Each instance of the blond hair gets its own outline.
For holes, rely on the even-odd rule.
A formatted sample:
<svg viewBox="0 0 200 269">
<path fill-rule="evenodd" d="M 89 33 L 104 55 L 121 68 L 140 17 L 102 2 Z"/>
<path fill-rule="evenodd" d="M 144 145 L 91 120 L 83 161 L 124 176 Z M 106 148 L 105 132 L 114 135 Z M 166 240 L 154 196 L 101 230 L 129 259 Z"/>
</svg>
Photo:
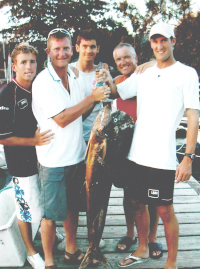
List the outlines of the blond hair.
<svg viewBox="0 0 200 269">
<path fill-rule="evenodd" d="M 35 47 L 34 47 L 25 42 L 23 42 L 17 45 L 15 45 L 15 47 L 12 52 L 11 54 L 12 62 L 14 62 L 15 61 L 18 54 L 25 53 L 23 54 L 27 53 L 31 53 L 35 55 L 37 59 L 38 51 Z"/>
</svg>

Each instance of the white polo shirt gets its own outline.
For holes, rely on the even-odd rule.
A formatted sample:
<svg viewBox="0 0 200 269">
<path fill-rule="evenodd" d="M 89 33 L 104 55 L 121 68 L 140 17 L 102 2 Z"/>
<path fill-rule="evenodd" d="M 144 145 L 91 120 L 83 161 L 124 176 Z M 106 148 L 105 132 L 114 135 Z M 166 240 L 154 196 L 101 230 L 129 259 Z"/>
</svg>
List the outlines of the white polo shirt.
<svg viewBox="0 0 200 269">
<path fill-rule="evenodd" d="M 138 75 L 134 74 L 122 83 L 117 85 L 117 89 L 120 96 L 123 100 L 137 95 L 137 120 L 130 150 L 127 158 L 141 165 L 161 169 L 176 170 L 176 146 L 175 133 L 183 115 L 185 109 L 199 109 L 199 100 L 198 77 L 196 71 L 192 68 L 185 65 L 177 61 L 175 64 L 164 69 L 160 69 L 156 66 L 149 68 L 142 74 Z"/>
<path fill-rule="evenodd" d="M 62 129 L 52 118 L 68 108 L 76 105 L 84 99 L 84 93 L 80 88 L 74 74 L 69 67 L 68 72 L 68 77 L 70 88 L 70 94 L 64 87 L 60 78 L 55 71 L 51 63 L 48 63 L 47 68 L 40 73 L 33 82 L 32 91 L 33 98 L 32 101 L 32 107 L 34 115 L 42 132 L 51 129 L 54 134 L 55 132 L 55 137 L 50 144 L 43 146 L 37 146 L 36 148 L 38 160 L 43 166 L 50 167 L 62 167 L 76 164 L 83 160 L 86 148 L 86 146 L 83 138 L 82 125 L 82 116 L 77 119 Z"/>
</svg>

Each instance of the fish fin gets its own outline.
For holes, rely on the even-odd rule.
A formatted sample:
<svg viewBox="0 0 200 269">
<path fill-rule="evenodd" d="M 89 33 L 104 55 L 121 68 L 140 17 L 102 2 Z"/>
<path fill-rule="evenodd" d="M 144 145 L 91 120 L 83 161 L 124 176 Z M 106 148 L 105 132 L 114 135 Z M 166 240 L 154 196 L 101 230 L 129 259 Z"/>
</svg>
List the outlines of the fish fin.
<svg viewBox="0 0 200 269">
<path fill-rule="evenodd" d="M 99 248 L 98 248 L 94 257 L 95 260 L 99 261 L 99 263 L 103 265 L 106 269 L 112 269 L 112 267 L 107 260 Z"/>
<path fill-rule="evenodd" d="M 99 248 L 94 251 L 89 247 L 83 259 L 79 268 L 80 269 L 85 269 L 89 264 L 93 262 L 94 259 L 98 261 L 101 264 L 107 269 L 112 269 L 112 267 L 107 260 L 100 250 Z"/>
<path fill-rule="evenodd" d="M 102 158 L 102 162 L 104 162 L 107 150 L 107 143 L 106 139 L 104 139 L 103 144 L 103 149 Z"/>
<path fill-rule="evenodd" d="M 90 247 L 89 247 L 81 263 L 79 267 L 79 269 L 85 269 L 93 260 L 93 256 L 94 256 L 92 252 Z"/>
<path fill-rule="evenodd" d="M 90 146 L 90 142 L 88 142 L 85 154 L 85 160 L 87 160 L 87 158 Z"/>
</svg>

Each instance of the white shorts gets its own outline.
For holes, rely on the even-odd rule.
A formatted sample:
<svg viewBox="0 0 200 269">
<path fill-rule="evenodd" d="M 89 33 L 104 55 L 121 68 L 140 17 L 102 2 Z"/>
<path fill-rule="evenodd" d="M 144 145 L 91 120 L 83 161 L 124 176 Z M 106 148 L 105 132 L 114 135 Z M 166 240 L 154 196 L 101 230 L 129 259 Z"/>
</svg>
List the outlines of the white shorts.
<svg viewBox="0 0 200 269">
<path fill-rule="evenodd" d="M 32 222 L 30 223 L 40 222 L 44 214 L 43 213 L 43 209 L 41 195 L 40 185 L 38 175 L 32 175 L 34 176 L 24 177 L 14 177 L 13 175 L 13 185 L 15 194 L 17 218 L 25 222 Z"/>
</svg>

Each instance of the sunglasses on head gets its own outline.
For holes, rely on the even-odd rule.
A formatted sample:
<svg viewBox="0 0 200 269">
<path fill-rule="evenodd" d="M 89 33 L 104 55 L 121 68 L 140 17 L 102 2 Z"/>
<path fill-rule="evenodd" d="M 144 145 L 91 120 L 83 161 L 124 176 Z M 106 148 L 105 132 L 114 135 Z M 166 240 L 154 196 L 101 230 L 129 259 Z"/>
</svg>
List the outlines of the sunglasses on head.
<svg viewBox="0 0 200 269">
<path fill-rule="evenodd" d="M 56 28 L 52 30 L 51 30 L 48 35 L 48 40 L 49 38 L 52 34 L 58 33 L 56 32 L 61 32 L 69 36 L 71 36 L 69 32 L 69 31 L 66 30 L 62 28 Z"/>
</svg>

